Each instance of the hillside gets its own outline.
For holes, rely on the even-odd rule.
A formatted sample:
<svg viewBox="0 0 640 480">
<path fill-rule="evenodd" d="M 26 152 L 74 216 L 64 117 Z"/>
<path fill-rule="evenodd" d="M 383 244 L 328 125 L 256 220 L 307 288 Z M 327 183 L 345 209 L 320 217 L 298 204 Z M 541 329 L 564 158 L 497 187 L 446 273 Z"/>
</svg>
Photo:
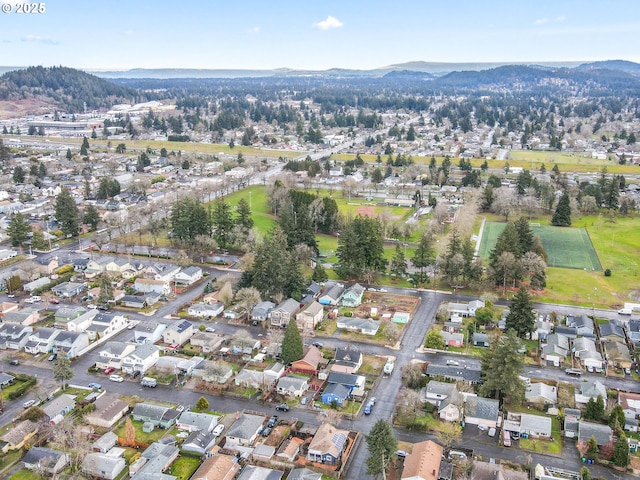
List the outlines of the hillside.
<svg viewBox="0 0 640 480">
<path fill-rule="evenodd" d="M 84 108 L 91 109 L 108 108 L 117 103 L 129 103 L 137 101 L 141 98 L 137 91 L 130 88 L 112 83 L 106 80 L 79 70 L 63 67 L 54 67 L 46 68 L 39 66 L 19 70 L 9 71 L 0 77 L 0 113 L 10 111 L 14 114 L 16 110 L 28 109 L 28 113 L 36 113 L 40 110 L 55 108 L 69 112 L 82 112 Z"/>
</svg>

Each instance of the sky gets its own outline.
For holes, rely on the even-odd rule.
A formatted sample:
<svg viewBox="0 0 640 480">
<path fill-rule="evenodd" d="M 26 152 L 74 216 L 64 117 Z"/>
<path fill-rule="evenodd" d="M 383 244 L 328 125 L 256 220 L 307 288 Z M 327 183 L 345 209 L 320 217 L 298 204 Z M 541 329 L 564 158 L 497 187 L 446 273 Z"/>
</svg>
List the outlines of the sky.
<svg viewBox="0 0 640 480">
<path fill-rule="evenodd" d="M 322 70 L 333 68 L 371 69 L 413 61 L 438 62 L 511 62 L 588 61 L 618 59 L 640 62 L 640 2 L 636 0 L 595 1 L 533 0 L 407 0 L 396 2 L 373 0 L 224 0 L 113 0 L 109 1 L 45 0 L 43 13 L 17 13 L 18 0 L 0 0 L 0 66 L 58 65 L 91 70 L 121 70 L 140 68 L 262 69 L 284 68 Z"/>
</svg>

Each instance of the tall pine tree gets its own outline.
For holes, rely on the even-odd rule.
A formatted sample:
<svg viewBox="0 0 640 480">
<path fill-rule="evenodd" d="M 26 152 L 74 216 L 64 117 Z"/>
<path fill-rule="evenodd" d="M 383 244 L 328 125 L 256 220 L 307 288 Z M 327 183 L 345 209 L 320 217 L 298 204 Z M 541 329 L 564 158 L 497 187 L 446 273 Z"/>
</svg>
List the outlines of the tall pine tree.
<svg viewBox="0 0 640 480">
<path fill-rule="evenodd" d="M 559 201 L 554 214 L 552 218 L 552 225 L 557 226 L 570 226 L 572 222 L 571 221 L 571 212 L 570 201 L 568 193 L 565 191 L 562 195 Z"/>
<path fill-rule="evenodd" d="M 303 342 L 295 319 L 291 319 L 288 324 L 285 332 L 282 344 L 282 350 L 281 357 L 284 364 L 287 365 L 302 358 L 304 354 L 303 347 Z"/>
<path fill-rule="evenodd" d="M 535 328 L 535 315 L 529 293 L 522 285 L 514 297 L 514 298 L 510 307 L 510 311 L 506 319 L 506 330 L 514 330 L 518 336 L 522 338 L 533 332 Z"/>
</svg>

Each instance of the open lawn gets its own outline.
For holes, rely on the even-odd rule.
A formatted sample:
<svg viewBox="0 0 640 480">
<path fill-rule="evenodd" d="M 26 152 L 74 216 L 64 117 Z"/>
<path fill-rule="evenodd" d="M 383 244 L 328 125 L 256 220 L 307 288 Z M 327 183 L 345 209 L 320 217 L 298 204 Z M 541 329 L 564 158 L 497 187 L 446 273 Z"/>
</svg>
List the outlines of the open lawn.
<svg viewBox="0 0 640 480">
<path fill-rule="evenodd" d="M 178 480 L 188 480 L 193 474 L 201 464 L 200 458 L 194 456 L 182 455 L 170 466 L 170 474 L 176 476 Z"/>
<path fill-rule="evenodd" d="M 586 228 L 565 228 L 544 225 L 540 226 L 532 226 L 533 234 L 540 237 L 547 254 L 549 266 L 554 267 L 595 270 L 603 270 Z M 488 259 L 490 252 L 494 247 L 499 236 L 505 228 L 506 223 L 486 222 L 481 242 L 480 255 L 483 259 Z"/>
<path fill-rule="evenodd" d="M 148 433 L 142 431 L 143 422 L 139 421 L 132 421 L 135 431 L 135 441 L 149 444 L 154 442 L 166 435 L 172 433 L 176 433 L 175 428 L 168 429 L 156 428 L 152 431 Z M 119 428 L 115 432 L 119 437 L 126 438 L 126 423 L 122 422 Z"/>
<path fill-rule="evenodd" d="M 31 471 L 27 469 L 24 468 L 19 470 L 12 475 L 9 480 L 33 480 L 34 478 L 38 478 L 38 476 Z"/>
</svg>

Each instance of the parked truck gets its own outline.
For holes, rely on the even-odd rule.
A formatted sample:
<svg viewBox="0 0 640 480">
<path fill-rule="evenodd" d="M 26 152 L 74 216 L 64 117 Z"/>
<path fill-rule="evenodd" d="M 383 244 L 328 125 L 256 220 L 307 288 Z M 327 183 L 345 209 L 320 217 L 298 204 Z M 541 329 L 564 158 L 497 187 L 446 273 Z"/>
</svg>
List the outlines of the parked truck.
<svg viewBox="0 0 640 480">
<path fill-rule="evenodd" d="M 391 375 L 394 369 L 395 363 L 394 365 L 394 360 L 389 359 L 385 364 L 383 369 L 383 373 L 386 375 Z"/>
<path fill-rule="evenodd" d="M 157 380 L 154 378 L 148 377 L 144 377 L 141 382 L 141 385 L 145 387 L 155 388 L 157 385 Z"/>
</svg>

